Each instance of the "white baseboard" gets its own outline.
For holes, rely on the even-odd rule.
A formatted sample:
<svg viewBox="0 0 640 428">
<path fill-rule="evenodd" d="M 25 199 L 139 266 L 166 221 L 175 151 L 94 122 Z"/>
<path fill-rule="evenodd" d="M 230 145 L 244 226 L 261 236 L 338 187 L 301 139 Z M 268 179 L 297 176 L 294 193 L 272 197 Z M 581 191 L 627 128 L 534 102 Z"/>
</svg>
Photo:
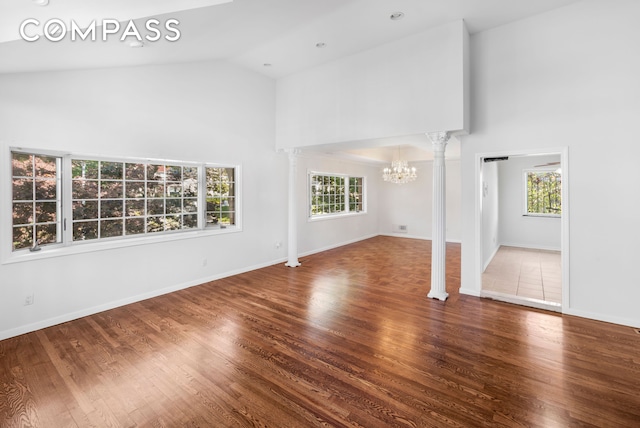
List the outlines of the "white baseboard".
<svg viewBox="0 0 640 428">
<path fill-rule="evenodd" d="M 432 240 L 432 238 L 430 237 L 421 236 L 417 235 L 411 235 L 404 233 L 381 233 L 377 236 L 385 236 L 401 238 L 415 239 L 422 240 Z M 456 243 L 460 244 L 462 241 L 458 239 L 446 239 L 446 242 L 451 243 Z"/>
<path fill-rule="evenodd" d="M 299 254 L 298 257 L 303 257 L 311 255 L 341 247 L 347 245 L 351 244 L 376 237 L 379 234 L 373 234 L 362 237 L 357 238 L 352 240 L 346 241 L 317 249 L 304 252 Z"/>
<path fill-rule="evenodd" d="M 554 247 L 539 245 L 534 245 L 518 243 L 502 242 L 498 245 L 501 246 L 507 246 L 511 247 L 531 249 L 547 251 L 561 251 L 561 247 Z"/>
<path fill-rule="evenodd" d="M 474 289 L 466 288 L 462 288 L 462 286 L 459 290 L 459 293 L 476 297 L 481 297 L 481 295 L 480 291 Z"/>
<path fill-rule="evenodd" d="M 492 254 L 488 259 L 484 265 L 483 268 L 483 273 L 487 268 L 488 266 L 491 262 L 499 250 L 500 249 L 500 245 L 497 245 L 494 250 Z"/>
<path fill-rule="evenodd" d="M 248 267 L 225 272 L 210 276 L 201 278 L 172 286 L 133 296 L 84 309 L 70 313 L 43 320 L 11 329 L 0 331 L 0 340 L 3 340 L 77 319 L 88 316 L 119 307 L 145 300 L 159 296 L 224 278 L 248 272 L 277 264 L 286 262 L 285 258 L 276 260 Z"/>
<path fill-rule="evenodd" d="M 577 310 L 572 308 L 568 308 L 565 310 L 563 310 L 563 314 L 566 315 L 574 316 L 615 324 L 636 328 L 640 328 L 640 319 L 631 319 L 623 318 L 604 314 L 594 313 L 589 311 Z"/>
</svg>

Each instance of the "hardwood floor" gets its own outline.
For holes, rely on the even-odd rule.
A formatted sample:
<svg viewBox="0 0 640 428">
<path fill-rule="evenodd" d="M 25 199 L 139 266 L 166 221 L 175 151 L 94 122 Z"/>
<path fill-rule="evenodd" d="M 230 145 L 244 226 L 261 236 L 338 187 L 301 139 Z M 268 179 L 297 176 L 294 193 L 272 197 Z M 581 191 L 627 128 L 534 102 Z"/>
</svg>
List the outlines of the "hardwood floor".
<svg viewBox="0 0 640 428">
<path fill-rule="evenodd" d="M 640 335 L 630 328 L 536 310 L 459 294 L 460 245 L 447 246 L 447 290 L 451 297 L 445 302 L 425 298 L 429 288 L 430 241 L 379 237 L 301 259 L 303 266 L 293 269 L 278 265 L 221 280 L 105 312 L 0 342 L 0 426 L 5 427 L 180 427 L 301 427 L 352 426 L 369 427 L 565 427 L 572 426 L 631 427 L 640 425 Z"/>
</svg>

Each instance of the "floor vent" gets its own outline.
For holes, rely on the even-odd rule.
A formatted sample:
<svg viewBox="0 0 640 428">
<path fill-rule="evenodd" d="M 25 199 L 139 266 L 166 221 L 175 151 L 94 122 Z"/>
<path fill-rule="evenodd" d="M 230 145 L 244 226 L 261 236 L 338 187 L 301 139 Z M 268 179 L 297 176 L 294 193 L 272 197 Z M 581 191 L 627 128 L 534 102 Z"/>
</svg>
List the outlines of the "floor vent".
<svg viewBox="0 0 640 428">
<path fill-rule="evenodd" d="M 635 328 L 633 329 L 635 333 L 640 335 L 640 328 Z"/>
</svg>

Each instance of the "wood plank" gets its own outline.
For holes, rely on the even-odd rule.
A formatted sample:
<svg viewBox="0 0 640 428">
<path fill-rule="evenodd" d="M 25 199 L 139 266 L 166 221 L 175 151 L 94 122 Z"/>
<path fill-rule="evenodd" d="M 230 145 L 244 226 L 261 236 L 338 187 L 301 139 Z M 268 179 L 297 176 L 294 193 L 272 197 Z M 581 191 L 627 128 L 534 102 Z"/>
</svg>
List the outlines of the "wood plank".
<svg viewBox="0 0 640 428">
<path fill-rule="evenodd" d="M 167 427 L 179 426 L 366 427 L 460 427 L 637 426 L 640 420 L 640 336 L 630 328 L 460 295 L 460 245 L 447 244 L 447 302 L 427 299 L 430 281 L 430 241 L 378 237 L 301 259 L 303 266 L 293 269 L 277 265 L 183 290 L 0 342 L 0 427 L 142 426 Z"/>
</svg>

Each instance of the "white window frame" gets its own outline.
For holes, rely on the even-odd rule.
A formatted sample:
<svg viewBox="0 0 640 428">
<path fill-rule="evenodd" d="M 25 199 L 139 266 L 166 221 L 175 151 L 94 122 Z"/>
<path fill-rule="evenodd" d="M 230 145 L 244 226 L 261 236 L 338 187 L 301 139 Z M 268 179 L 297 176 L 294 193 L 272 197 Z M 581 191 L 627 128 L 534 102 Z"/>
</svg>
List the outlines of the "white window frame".
<svg viewBox="0 0 640 428">
<path fill-rule="evenodd" d="M 80 153 L 68 153 L 43 149 L 11 146 L 3 144 L 0 155 L 1 174 L 0 180 L 0 255 L 2 264 L 14 263 L 82 253 L 185 239 L 189 239 L 212 235 L 242 232 L 242 166 L 237 164 L 205 162 L 195 162 L 179 160 L 124 157 L 126 156 L 110 157 Z M 142 163 L 193 166 L 199 168 L 198 215 L 198 228 L 148 233 L 137 235 L 115 237 L 82 241 L 73 241 L 73 217 L 71 165 L 73 159 L 98 160 L 116 162 Z M 12 163 L 12 152 L 18 152 L 37 155 L 60 157 L 61 173 L 62 203 L 61 208 L 62 242 L 43 246 L 40 251 L 32 252 L 27 249 L 13 250 Z M 233 168 L 235 177 L 234 189 L 235 193 L 235 225 L 221 226 L 207 226 L 206 217 L 206 199 L 205 168 Z"/>
<path fill-rule="evenodd" d="M 563 214 L 545 213 L 532 213 L 528 212 L 528 177 L 529 173 L 553 173 L 557 171 L 557 168 L 539 168 L 533 169 L 529 168 L 523 170 L 523 200 L 523 216 L 528 217 L 540 217 L 557 218 L 561 218 Z M 562 197 L 562 191 L 561 193 L 561 199 Z"/>
<path fill-rule="evenodd" d="M 335 173 L 323 172 L 308 170 L 307 173 L 307 213 L 308 221 L 316 221 L 328 219 L 334 219 L 367 214 L 367 203 L 368 197 L 366 196 L 367 188 L 367 178 L 363 175 Z M 345 179 L 345 211 L 333 213 L 312 214 L 312 176 L 321 176 L 340 177 Z M 351 211 L 350 208 L 349 194 L 350 178 L 362 178 L 362 211 Z"/>
</svg>

